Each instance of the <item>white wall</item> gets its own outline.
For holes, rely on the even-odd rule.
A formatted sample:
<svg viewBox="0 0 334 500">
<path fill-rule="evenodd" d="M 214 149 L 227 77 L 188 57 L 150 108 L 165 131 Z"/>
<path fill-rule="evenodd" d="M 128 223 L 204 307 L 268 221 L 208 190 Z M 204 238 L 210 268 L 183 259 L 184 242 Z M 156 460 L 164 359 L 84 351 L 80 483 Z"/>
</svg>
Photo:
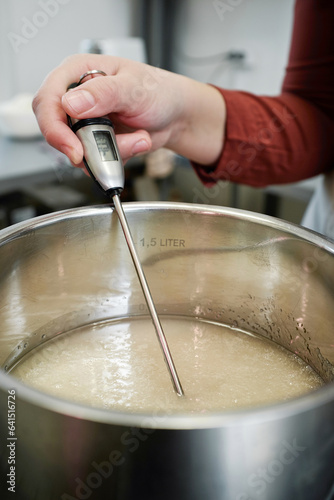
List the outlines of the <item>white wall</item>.
<svg viewBox="0 0 334 500">
<path fill-rule="evenodd" d="M 131 0 L 0 0 L 0 65 L 1 69 L 0 86 L 0 101 L 20 92 L 35 92 L 48 72 L 57 65 L 68 55 L 78 52 L 80 41 L 85 38 L 107 38 L 121 36 L 127 36 L 131 34 Z"/>
<path fill-rule="evenodd" d="M 174 59 L 174 69 L 179 72 L 202 81 L 208 81 L 227 88 L 237 88 L 260 94 L 274 94 L 279 91 L 287 59 L 292 25 L 294 0 L 226 0 L 222 1 L 210 0 L 181 0 L 178 5 L 176 29 L 173 45 Z M 229 50 L 240 50 L 246 52 L 247 58 L 243 66 L 224 63 L 218 64 L 197 64 L 186 59 L 184 55 L 195 57 L 221 53 Z"/>
<path fill-rule="evenodd" d="M 294 0 L 181 0 L 177 3 L 175 35 L 171 43 L 175 70 L 200 80 L 207 81 L 229 88 L 238 88 L 262 94 L 274 94 L 279 91 L 287 58 L 291 31 Z M 68 55 L 77 52 L 81 40 L 85 38 L 105 38 L 131 35 L 134 0 L 0 0 L 0 101 L 22 91 L 35 92 L 46 74 Z M 195 64 L 184 59 L 182 54 L 194 57 L 216 54 L 231 50 L 241 50 L 246 52 L 247 58 L 243 67 L 226 64 Z"/>
</svg>

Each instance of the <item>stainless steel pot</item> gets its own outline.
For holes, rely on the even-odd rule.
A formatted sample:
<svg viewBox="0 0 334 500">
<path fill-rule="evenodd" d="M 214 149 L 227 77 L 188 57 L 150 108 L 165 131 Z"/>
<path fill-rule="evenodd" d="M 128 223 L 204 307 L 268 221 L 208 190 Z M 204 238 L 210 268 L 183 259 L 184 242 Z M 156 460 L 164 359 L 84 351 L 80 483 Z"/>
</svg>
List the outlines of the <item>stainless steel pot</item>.
<svg viewBox="0 0 334 500">
<path fill-rule="evenodd" d="M 3 368 L 0 374 L 1 464 L 2 484 L 8 498 L 15 498 L 8 489 L 13 479 L 16 489 L 16 498 L 49 500 L 62 499 L 134 500 L 138 499 L 229 500 L 320 500 L 328 498 L 334 481 L 334 244 L 318 235 L 273 218 L 237 210 L 195 205 L 158 203 L 148 204 L 125 204 L 125 210 L 159 313 L 203 318 L 233 325 L 265 336 L 296 352 L 319 372 L 327 383 L 323 388 L 300 398 L 272 406 L 239 411 L 200 415 L 155 414 L 140 415 L 95 409 L 57 399 L 25 386 L 8 373 L 9 366 L 38 345 L 74 327 L 113 317 L 147 315 L 147 311 L 116 215 L 109 206 L 71 210 L 34 219 L 0 231 L 0 362 Z"/>
</svg>

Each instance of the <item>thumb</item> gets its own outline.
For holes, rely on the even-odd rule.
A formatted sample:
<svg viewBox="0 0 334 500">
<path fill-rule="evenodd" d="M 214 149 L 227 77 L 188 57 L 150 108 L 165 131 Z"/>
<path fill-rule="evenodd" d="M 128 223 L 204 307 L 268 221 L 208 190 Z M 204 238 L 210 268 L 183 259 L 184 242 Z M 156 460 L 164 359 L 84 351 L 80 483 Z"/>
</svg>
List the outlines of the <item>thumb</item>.
<svg viewBox="0 0 334 500">
<path fill-rule="evenodd" d="M 78 117 L 85 113 L 93 110 L 96 105 L 96 101 L 95 97 L 92 93 L 87 90 L 82 89 L 78 90 L 74 89 L 67 92 L 62 98 L 62 103 L 63 107 L 67 114 L 74 117 Z"/>
<path fill-rule="evenodd" d="M 125 88 L 124 79 L 115 75 L 91 79 L 81 85 L 66 92 L 62 97 L 62 106 L 66 113 L 75 118 L 88 118 L 106 115 L 113 112 L 118 112 L 129 106 L 125 105 L 126 99 L 124 98 Z"/>
</svg>

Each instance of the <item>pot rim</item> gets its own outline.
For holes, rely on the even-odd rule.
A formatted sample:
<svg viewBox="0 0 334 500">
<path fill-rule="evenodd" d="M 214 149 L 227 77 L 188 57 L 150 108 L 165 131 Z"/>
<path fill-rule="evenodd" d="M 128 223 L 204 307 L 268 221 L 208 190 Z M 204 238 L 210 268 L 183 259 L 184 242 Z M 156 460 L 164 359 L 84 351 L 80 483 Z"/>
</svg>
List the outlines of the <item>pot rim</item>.
<svg viewBox="0 0 334 500">
<path fill-rule="evenodd" d="M 162 413 L 131 413 L 92 407 L 58 398 L 30 387 L 4 371 L 0 369 L 0 390 L 8 391 L 14 389 L 18 397 L 24 401 L 54 412 L 72 417 L 94 422 L 135 427 L 159 429 L 202 429 L 222 427 L 240 426 L 246 423 L 255 425 L 266 421 L 277 420 L 317 409 L 330 403 L 334 400 L 334 382 L 329 383 L 322 387 L 297 398 L 265 406 L 211 412 L 206 414 Z M 167 210 L 225 216 L 240 219 L 257 224 L 268 226 L 312 243 L 334 254 L 334 242 L 327 238 L 315 232 L 271 216 L 234 208 L 184 203 L 158 202 L 131 202 L 122 204 L 126 213 L 141 210 Z M 11 240 L 22 236 L 26 232 L 63 220 L 100 214 L 110 214 L 113 210 L 113 205 L 106 204 L 97 206 L 75 208 L 40 216 L 8 227 L 0 231 L 0 246 Z"/>
<path fill-rule="evenodd" d="M 240 219 L 260 225 L 264 225 L 282 231 L 300 239 L 309 241 L 334 254 L 334 241 L 327 237 L 309 229 L 304 228 L 296 224 L 271 216 L 246 210 L 229 207 L 222 207 L 213 205 L 197 204 L 178 202 L 126 202 L 122 204 L 125 212 L 164 210 L 172 211 L 196 213 L 208 215 L 223 216 Z M 16 238 L 28 230 L 35 230 L 46 225 L 68 219 L 101 214 L 107 215 L 113 212 L 114 208 L 112 203 L 105 203 L 107 204 L 80 207 L 59 211 L 35 217 L 15 224 L 0 230 L 0 246 L 6 242 Z"/>
</svg>

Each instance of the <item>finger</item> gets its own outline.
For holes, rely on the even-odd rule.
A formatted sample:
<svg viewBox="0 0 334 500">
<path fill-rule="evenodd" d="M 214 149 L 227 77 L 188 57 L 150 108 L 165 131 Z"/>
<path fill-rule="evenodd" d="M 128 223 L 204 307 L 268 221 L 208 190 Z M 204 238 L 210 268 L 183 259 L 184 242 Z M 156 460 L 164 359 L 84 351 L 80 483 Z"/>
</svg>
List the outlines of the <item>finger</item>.
<svg viewBox="0 0 334 500">
<path fill-rule="evenodd" d="M 83 153 L 83 149 L 79 140 L 69 127 L 67 123 L 67 117 L 61 105 L 61 99 L 54 95 L 44 99 L 42 91 L 34 100 L 33 108 L 40 128 L 42 133 L 49 144 L 65 154 L 70 160 L 72 164 L 77 165 L 82 161 Z"/>
<path fill-rule="evenodd" d="M 50 73 L 45 80 L 33 100 L 33 108 L 42 133 L 49 144 L 66 154 L 74 165 L 78 165 L 82 160 L 83 153 L 81 143 L 68 127 L 66 113 L 62 105 L 61 100 L 69 85 L 78 80 L 81 74 L 96 68 L 103 70 L 109 74 L 114 74 L 117 70 L 119 62 L 118 58 L 113 58 L 104 56 L 84 54 L 70 57 L 58 68 Z"/>
<path fill-rule="evenodd" d="M 119 82 L 115 82 L 115 78 L 109 77 L 100 78 L 102 77 L 84 83 L 76 88 L 72 89 L 64 94 L 62 98 L 62 106 L 66 113 L 75 118 L 83 118 L 103 116 L 112 112 L 117 112 L 120 108 L 119 104 L 120 100 Z"/>
<path fill-rule="evenodd" d="M 126 67 L 122 67 L 122 71 L 115 75 L 100 77 L 96 77 L 65 93 L 62 98 L 62 106 L 66 113 L 73 117 L 78 119 L 102 116 L 108 114 L 113 113 L 119 115 L 121 119 L 125 117 L 137 117 L 147 111 L 153 94 L 152 90 L 145 85 L 145 79 L 146 65 L 141 65 L 140 70 L 137 75 L 128 73 L 130 72 Z"/>
<path fill-rule="evenodd" d="M 116 137 L 117 146 L 121 157 L 124 164 L 132 157 L 137 156 L 148 153 L 152 147 L 152 141 L 149 134 L 145 130 L 141 130 L 131 133 L 118 134 Z M 80 162 L 79 164 L 71 164 L 74 166 L 81 167 L 87 174 L 87 171 L 84 163 Z"/>
<path fill-rule="evenodd" d="M 152 147 L 152 142 L 150 136 L 145 130 L 140 130 L 135 132 L 126 134 L 120 134 L 116 136 L 117 143 L 120 154 L 124 162 L 133 157 L 139 155 L 148 153 Z"/>
</svg>

